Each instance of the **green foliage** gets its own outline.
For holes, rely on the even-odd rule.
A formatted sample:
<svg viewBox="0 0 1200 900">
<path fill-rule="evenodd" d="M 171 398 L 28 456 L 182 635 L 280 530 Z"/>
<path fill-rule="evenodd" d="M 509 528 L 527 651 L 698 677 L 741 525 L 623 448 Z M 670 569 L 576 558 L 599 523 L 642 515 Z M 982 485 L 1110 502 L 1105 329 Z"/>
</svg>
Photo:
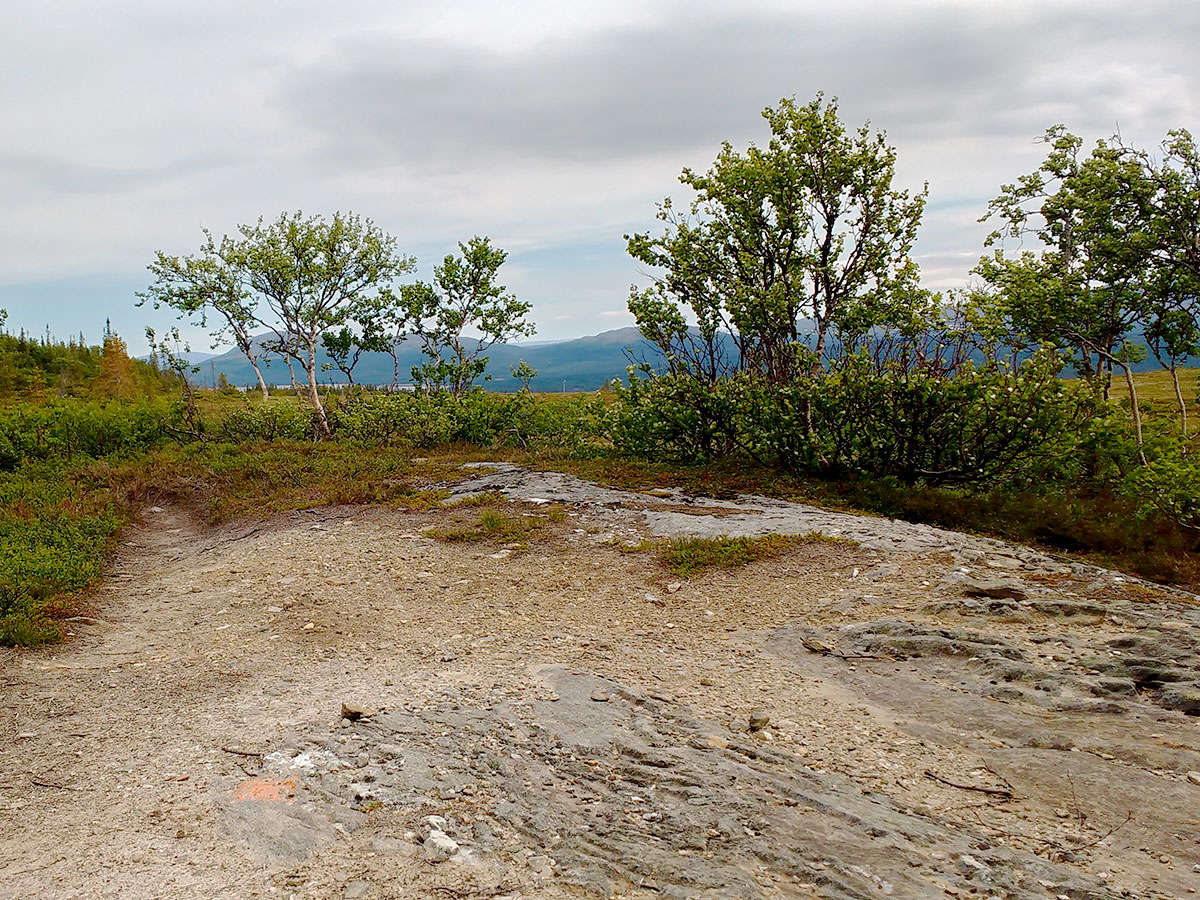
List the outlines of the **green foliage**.
<svg viewBox="0 0 1200 900">
<path fill-rule="evenodd" d="M 404 444 L 422 449 L 459 441 L 485 447 L 517 447 L 569 453 L 587 453 L 595 448 L 604 402 L 593 396 L 564 398 L 557 395 L 535 396 L 524 392 L 510 395 L 491 394 L 477 389 L 456 399 L 450 393 L 365 393 L 352 397 L 330 413 L 333 432 L 339 439 L 354 441 L 365 445 Z"/>
<path fill-rule="evenodd" d="M 521 359 L 518 364 L 514 366 L 510 366 L 510 372 L 513 378 L 521 382 L 522 386 L 522 390 L 528 393 L 531 389 L 530 385 L 533 378 L 537 376 L 538 370 L 533 368 L 526 360 Z"/>
<path fill-rule="evenodd" d="M 997 364 L 978 369 L 967 365 L 950 374 L 890 362 L 879 364 L 862 354 L 845 357 L 829 371 L 799 375 L 782 385 L 743 373 L 708 386 L 681 375 L 631 380 L 629 387 L 621 387 L 608 421 L 614 445 L 628 453 L 657 455 L 692 461 L 738 455 L 788 470 L 835 476 L 854 473 L 932 484 L 988 484 L 1025 477 L 1043 460 L 1058 458 L 1064 442 L 1090 414 L 1088 400 L 1057 378 L 1058 360 L 1050 354 L 1033 356 L 1018 367 Z"/>
<path fill-rule="evenodd" d="M 455 405 L 435 396 L 426 397 L 407 393 L 386 394 L 382 393 L 365 393 L 351 398 L 331 412 L 331 427 L 340 438 L 368 446 L 399 445 L 426 448 L 450 442 L 458 432 L 455 414 Z"/>
<path fill-rule="evenodd" d="M 1128 479 L 1127 485 L 1132 494 L 1143 501 L 1139 511 L 1143 516 L 1153 509 L 1170 520 L 1200 535 L 1200 454 L 1175 452 L 1154 457 L 1144 466 L 1136 468 Z"/>
<path fill-rule="evenodd" d="M 630 255 L 662 273 L 648 290 L 634 291 L 628 304 L 644 336 L 660 346 L 672 374 L 687 374 L 707 384 L 735 371 L 751 372 L 773 383 L 789 380 L 800 367 L 815 371 L 838 337 L 840 347 L 852 346 L 875 325 L 886 324 L 907 329 L 915 314 L 929 304 L 917 283 L 917 266 L 909 255 L 922 214 L 925 195 L 893 190 L 896 152 L 866 125 L 850 134 L 839 119 L 837 103 L 819 96 L 804 107 L 786 99 L 763 112 L 773 135 L 766 147 L 737 152 L 727 142 L 707 174 L 685 169 L 679 179 L 696 193 L 689 215 L 678 213 L 668 198 L 658 209 L 667 231 L 656 239 L 645 233 L 625 237 Z"/>
<path fill-rule="evenodd" d="M 258 372 L 251 330 L 255 325 L 270 329 L 275 334 L 268 347 L 301 367 L 307 376 L 307 398 L 314 412 L 320 434 L 330 434 L 318 387 L 317 350 L 325 333 L 333 331 L 336 348 L 353 339 L 346 325 L 357 317 L 375 317 L 388 306 L 378 298 L 391 297 L 390 282 L 413 268 L 416 261 L 397 252 L 395 240 L 368 220 L 353 214 L 336 213 L 330 218 L 283 213 L 275 222 L 239 226 L 239 238 L 223 237 L 219 244 L 208 230 L 198 257 L 172 257 L 160 252 L 149 268 L 156 280 L 140 299 L 204 321 L 211 312 L 223 322 L 213 336 L 232 338 Z M 348 345 L 341 361 L 351 368 Z"/>
<path fill-rule="evenodd" d="M 88 346 L 81 337 L 62 341 L 46 336 L 37 340 L 22 332 L 17 335 L 0 333 L 0 404 L 67 398 L 132 399 L 160 396 L 175 389 L 176 383 L 169 373 L 160 372 L 153 364 L 131 359 L 124 353 L 124 346 L 115 334 L 106 335 L 106 346 Z"/>
<path fill-rule="evenodd" d="M 211 432 L 214 438 L 236 444 L 280 441 L 291 442 L 300 441 L 312 436 L 313 430 L 312 414 L 287 401 L 248 405 L 232 411 L 220 418 Z"/>
<path fill-rule="evenodd" d="M 731 455 L 740 447 L 738 422 L 739 410 L 735 381 L 730 379 L 709 385 L 687 375 L 671 374 L 642 379 L 632 368 L 628 385 L 613 383 L 618 400 L 607 411 L 605 427 L 614 447 L 623 453 L 636 457 L 665 458 L 691 462 L 711 460 Z"/>
<path fill-rule="evenodd" d="M 82 460 L 129 456 L 168 440 L 170 424 L 179 420 L 179 404 L 164 400 L 137 403 L 97 402 L 64 400 L 39 405 L 24 403 L 0 410 L 0 470 L 12 471 L 28 461 Z"/>
<path fill-rule="evenodd" d="M 518 299 L 496 282 L 498 270 L 507 258 L 506 252 L 492 246 L 489 239 L 477 237 L 459 245 L 461 256 L 447 255 L 435 272 L 434 285 L 419 282 L 405 287 L 403 293 L 413 331 L 420 340 L 426 361 L 412 370 L 412 379 L 430 391 L 448 391 L 458 398 L 469 392 L 486 367 L 489 358 L 483 353 L 497 342 L 534 335 L 535 328 L 527 319 L 532 304 Z"/>
<path fill-rule="evenodd" d="M 1082 156 L 1082 140 L 1056 125 L 1042 139 L 1051 149 L 1038 170 L 1007 186 L 989 206 L 988 216 L 998 216 L 1003 225 L 988 238 L 989 247 L 1007 238 L 1022 240 L 1033 237 L 1044 247 L 1040 252 L 1026 250 L 1011 258 L 1001 249 L 982 259 L 976 271 L 997 291 L 996 299 L 1015 333 L 1030 340 L 1069 348 L 1083 377 L 1106 383 L 1113 364 L 1132 360 L 1133 346 L 1126 346 L 1132 328 L 1144 316 L 1151 271 L 1149 252 L 1154 237 L 1149 222 L 1155 188 L 1143 166 L 1114 142 L 1101 141 L 1087 157 Z"/>
<path fill-rule="evenodd" d="M 90 480 L 87 471 L 75 471 L 63 461 L 28 463 L 18 472 L 0 473 L 0 645 L 30 645 L 58 639 L 61 633 L 53 618 L 70 607 L 65 598 L 86 588 L 100 573 L 108 548 L 123 516 L 105 490 Z"/>
</svg>

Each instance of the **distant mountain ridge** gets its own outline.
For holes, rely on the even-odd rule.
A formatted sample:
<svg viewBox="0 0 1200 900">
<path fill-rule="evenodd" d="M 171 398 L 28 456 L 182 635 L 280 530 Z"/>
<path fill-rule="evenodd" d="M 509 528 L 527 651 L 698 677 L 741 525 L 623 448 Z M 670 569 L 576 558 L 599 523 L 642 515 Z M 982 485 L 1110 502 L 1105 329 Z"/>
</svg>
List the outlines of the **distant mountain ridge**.
<svg viewBox="0 0 1200 900">
<path fill-rule="evenodd" d="M 510 368 L 523 360 L 539 372 L 531 383 L 532 389 L 540 391 L 589 391 L 599 389 L 615 378 L 624 378 L 632 361 L 644 359 L 655 366 L 664 360 L 657 347 L 644 339 L 636 327 L 630 326 L 585 337 L 560 341 L 539 341 L 522 344 L 496 344 L 485 353 L 489 360 L 486 372 L 492 379 L 481 382 L 486 389 L 504 392 L 516 391 L 523 385 L 511 375 Z M 243 355 L 235 349 L 218 355 L 191 354 L 193 363 L 201 368 L 194 380 L 203 385 L 212 386 L 222 374 L 234 385 L 254 385 L 253 370 Z M 392 383 L 394 362 L 389 355 L 379 352 L 363 353 L 353 371 L 355 382 L 362 385 L 385 386 Z M 291 385 L 287 364 L 277 355 L 264 353 L 259 362 L 265 380 L 271 385 Z M 400 384 L 410 383 L 410 370 L 423 361 L 418 341 L 408 340 L 400 346 Z M 334 367 L 319 374 L 322 384 L 346 384 L 345 375 Z M 273 336 L 265 333 L 254 340 L 258 344 Z M 320 363 L 330 363 L 328 357 L 321 352 Z M 297 377 L 303 375 L 297 366 Z"/>
<path fill-rule="evenodd" d="M 497 343 L 485 354 L 489 360 L 485 373 L 492 378 L 480 382 L 487 390 L 511 392 L 521 389 L 521 383 L 511 375 L 510 368 L 523 360 L 539 372 L 530 385 L 535 391 L 596 391 L 617 378 L 626 379 L 628 365 L 644 361 L 659 369 L 665 361 L 659 348 L 644 338 L 635 325 L 584 337 L 559 341 L 538 341 L 520 344 Z M 218 355 L 197 353 L 188 354 L 190 361 L 199 368 L 194 380 L 205 387 L 214 385 L 222 373 L 234 385 L 253 386 L 255 379 L 251 367 L 239 350 L 231 350 Z M 361 385 L 386 386 L 392 384 L 394 360 L 384 352 L 363 353 L 354 371 L 355 382 Z M 264 377 L 271 386 L 291 386 L 287 364 L 277 355 L 265 353 L 259 358 Z M 410 370 L 423 361 L 418 341 L 410 340 L 401 344 L 399 384 L 410 383 Z M 346 384 L 345 375 L 334 367 L 320 373 L 321 384 Z M 1160 367 L 1152 357 L 1132 366 L 1136 372 L 1153 371 Z M 274 335 L 264 334 L 254 340 L 258 344 Z M 331 362 L 322 351 L 319 358 L 322 365 Z M 1182 365 L 1195 365 L 1198 360 L 1188 359 Z M 1064 375 L 1074 374 L 1069 366 Z M 297 366 L 297 377 L 303 373 Z"/>
</svg>

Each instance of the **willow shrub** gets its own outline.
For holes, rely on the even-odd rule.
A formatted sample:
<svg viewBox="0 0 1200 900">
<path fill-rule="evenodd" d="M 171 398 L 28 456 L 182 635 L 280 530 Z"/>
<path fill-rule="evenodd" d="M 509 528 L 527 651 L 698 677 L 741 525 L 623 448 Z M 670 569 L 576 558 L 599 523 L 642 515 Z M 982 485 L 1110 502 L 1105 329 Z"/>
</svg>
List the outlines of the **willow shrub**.
<svg viewBox="0 0 1200 900">
<path fill-rule="evenodd" d="M 998 366 L 977 369 L 967 365 L 949 377 L 913 371 L 853 356 L 843 359 L 836 369 L 773 384 L 747 374 L 706 384 L 681 375 L 635 379 L 621 390 L 608 424 L 614 445 L 626 452 L 695 460 L 739 455 L 789 471 L 830 475 L 855 474 L 937 485 L 980 485 L 1025 477 L 1068 450 L 1072 437 L 1093 413 L 1086 398 L 1057 376 L 1057 365 L 1051 358 L 1026 361 L 1019 370 Z"/>
</svg>

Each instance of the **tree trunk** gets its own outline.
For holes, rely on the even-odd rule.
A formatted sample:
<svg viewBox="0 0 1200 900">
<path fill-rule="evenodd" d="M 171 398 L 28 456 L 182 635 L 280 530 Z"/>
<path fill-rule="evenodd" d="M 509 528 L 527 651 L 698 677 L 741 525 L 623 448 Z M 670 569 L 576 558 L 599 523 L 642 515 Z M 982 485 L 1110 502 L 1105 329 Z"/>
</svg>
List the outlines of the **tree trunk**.
<svg viewBox="0 0 1200 900">
<path fill-rule="evenodd" d="M 1142 465 L 1146 465 L 1147 461 L 1144 453 L 1142 425 L 1138 400 L 1135 385 L 1130 367 L 1124 363 L 1119 363 L 1123 369 L 1130 396 L 1131 410 L 1134 422 L 1138 456 Z"/>
<path fill-rule="evenodd" d="M 298 396 L 302 396 L 300 389 L 295 376 L 292 360 L 289 358 L 285 357 L 285 361 L 289 369 L 291 387 L 294 393 Z"/>
<path fill-rule="evenodd" d="M 1189 432 L 1187 416 L 1187 406 L 1182 393 L 1178 373 L 1177 366 L 1171 364 L 1170 371 L 1175 393 L 1181 416 L 1181 430 L 1184 441 L 1189 439 Z"/>
<path fill-rule="evenodd" d="M 269 398 L 269 390 L 258 366 L 255 360 L 251 359 L 250 362 L 257 379 L 259 389 L 261 393 L 262 399 L 265 403 Z"/>
<path fill-rule="evenodd" d="M 315 348 L 310 348 L 307 359 L 304 366 L 307 377 L 307 396 L 316 420 L 320 437 L 327 438 L 331 436 L 331 431 L 325 411 L 319 395 L 316 365 Z"/>
</svg>

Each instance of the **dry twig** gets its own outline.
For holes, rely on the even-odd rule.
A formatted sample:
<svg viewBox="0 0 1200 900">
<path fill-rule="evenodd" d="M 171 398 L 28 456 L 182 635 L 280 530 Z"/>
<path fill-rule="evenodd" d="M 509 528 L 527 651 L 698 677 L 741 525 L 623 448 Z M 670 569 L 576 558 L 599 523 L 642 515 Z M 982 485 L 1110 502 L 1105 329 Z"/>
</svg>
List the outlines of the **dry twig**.
<svg viewBox="0 0 1200 900">
<path fill-rule="evenodd" d="M 237 748 L 226 747 L 222 746 L 220 749 L 224 752 L 239 756 L 256 758 L 261 759 L 266 755 L 262 752 L 242 750 Z"/>
<path fill-rule="evenodd" d="M 991 788 L 965 784 L 954 782 L 941 777 L 929 770 L 925 770 L 924 775 L 934 781 L 957 789 L 976 792 L 999 797 L 1009 800 L 1014 799 L 1013 791 L 1009 788 Z"/>
</svg>

